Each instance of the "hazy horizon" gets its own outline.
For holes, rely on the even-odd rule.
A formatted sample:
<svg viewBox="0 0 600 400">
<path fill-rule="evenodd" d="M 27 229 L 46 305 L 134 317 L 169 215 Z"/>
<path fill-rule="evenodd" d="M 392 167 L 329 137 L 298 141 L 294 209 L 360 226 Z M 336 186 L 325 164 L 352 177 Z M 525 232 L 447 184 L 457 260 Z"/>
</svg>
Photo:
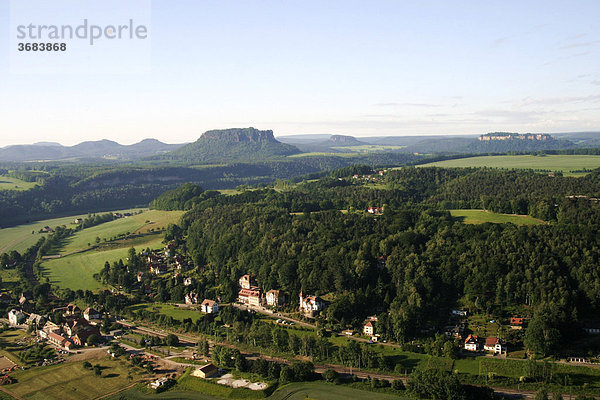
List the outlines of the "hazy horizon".
<svg viewBox="0 0 600 400">
<path fill-rule="evenodd" d="M 85 141 L 107 139 L 128 145 L 150 137 L 166 143 L 194 142 L 203 132 L 211 129 L 254 126 L 260 129 L 272 129 L 277 137 L 301 134 L 340 134 L 358 137 L 381 136 L 476 135 L 494 131 L 557 133 L 600 130 L 600 43 L 597 17 L 600 13 L 600 3 L 595 0 L 569 2 L 532 0 L 519 2 L 465 0 L 451 3 L 440 0 L 418 2 L 337 0 L 325 3 L 313 0 L 285 2 L 177 1 L 155 0 L 148 2 L 152 18 L 149 30 L 152 54 L 145 73 L 14 73 L 4 57 L 0 65 L 0 147 L 44 141 L 72 145 Z M 78 14 L 68 9 L 45 14 L 35 23 L 53 24 L 56 17 L 74 24 L 98 14 Z M 0 4 L 0 21 L 8 26 L 11 21 L 9 1 Z M 0 48 L 8 55 L 11 44 L 8 35 L 0 35 Z M 121 71 L 135 70 L 128 60 L 114 59 Z"/>
</svg>

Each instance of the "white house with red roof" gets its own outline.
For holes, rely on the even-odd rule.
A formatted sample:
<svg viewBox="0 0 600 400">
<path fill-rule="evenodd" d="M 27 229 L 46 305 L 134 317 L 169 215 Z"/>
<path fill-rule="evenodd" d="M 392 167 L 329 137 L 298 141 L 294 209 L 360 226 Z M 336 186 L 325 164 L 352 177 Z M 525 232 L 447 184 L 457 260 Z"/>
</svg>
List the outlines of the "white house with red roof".
<svg viewBox="0 0 600 400">
<path fill-rule="evenodd" d="M 200 306 L 201 312 L 209 314 L 214 314 L 218 313 L 218 304 L 216 301 L 208 299 L 204 299 Z"/>
</svg>

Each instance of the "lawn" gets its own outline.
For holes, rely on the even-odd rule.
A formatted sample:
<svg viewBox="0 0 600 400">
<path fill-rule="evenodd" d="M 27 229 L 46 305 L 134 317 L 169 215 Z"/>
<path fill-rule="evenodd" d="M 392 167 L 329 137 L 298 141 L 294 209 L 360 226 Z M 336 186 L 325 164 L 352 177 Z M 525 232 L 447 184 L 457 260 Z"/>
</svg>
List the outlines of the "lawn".
<svg viewBox="0 0 600 400">
<path fill-rule="evenodd" d="M 106 261 L 112 262 L 126 259 L 129 248 L 134 247 L 140 249 L 150 248 L 154 249 L 163 247 L 163 233 L 151 233 L 150 230 L 165 227 L 170 223 L 177 222 L 183 213 L 178 211 L 165 211 L 151 210 L 126 218 L 122 218 L 79 231 L 73 236 L 67 239 L 58 254 L 65 257 L 45 260 L 41 266 L 44 276 L 49 278 L 51 283 L 64 288 L 88 290 L 93 290 L 103 287 L 101 283 L 95 280 L 93 276 L 102 269 Z M 137 236 L 109 241 L 126 232 L 140 234 Z M 100 237 L 100 243 L 96 245 L 96 237 Z"/>
<path fill-rule="evenodd" d="M 180 308 L 174 305 L 168 304 L 157 304 L 145 303 L 143 304 L 139 304 L 129 307 L 130 310 L 136 311 L 141 309 L 146 310 L 153 311 L 161 314 L 166 315 L 178 320 L 182 321 L 186 318 L 191 318 L 195 322 L 203 316 L 201 312 L 197 310 L 191 309 Z"/>
<path fill-rule="evenodd" d="M 171 223 L 177 223 L 183 212 L 177 211 L 172 211 L 146 210 L 139 214 L 134 215 L 130 217 L 122 218 L 111 221 L 82 230 L 66 240 L 59 254 L 67 254 L 87 248 L 96 243 L 97 238 L 100 238 L 100 243 L 111 240 L 123 234 L 146 233 L 152 229 L 157 230 L 166 226 Z"/>
<path fill-rule="evenodd" d="M 93 275 L 102 269 L 106 261 L 112 262 L 121 259 L 125 260 L 128 254 L 128 250 L 131 246 L 135 246 L 139 249 L 148 247 L 153 248 L 161 248 L 163 238 L 161 234 L 156 235 L 144 236 L 145 241 L 125 241 L 121 242 L 121 247 L 113 248 L 102 248 L 94 249 L 64 257 L 55 259 L 47 260 L 42 263 L 41 268 L 44 276 L 49 278 L 51 283 L 64 288 L 88 290 L 94 290 L 104 286 L 94 279 Z"/>
<path fill-rule="evenodd" d="M 4 175 L 0 175 L 0 190 L 12 190 L 23 191 L 28 190 L 36 186 L 38 184 L 35 182 L 29 182 L 21 180 L 16 178 L 10 177 Z"/>
<path fill-rule="evenodd" d="M 16 384 L 4 386 L 7 391 L 21 398 L 34 399 L 59 399 L 63 400 L 74 399 L 92 399 L 128 386 L 132 383 L 128 378 L 129 368 L 124 360 L 105 358 L 97 362 L 103 369 L 101 376 L 96 376 L 93 371 L 84 369 L 80 362 L 67 363 L 46 367 L 33 368 L 26 370 L 17 371 L 11 375 L 18 380 Z M 139 379 L 141 375 L 132 372 L 133 380 Z"/>
<path fill-rule="evenodd" d="M 561 171 L 566 175 L 581 175 L 584 173 L 571 172 L 584 169 L 594 169 L 600 167 L 600 156 L 596 155 L 549 155 L 543 156 L 521 155 L 515 156 L 489 156 L 473 157 L 441 161 L 427 164 L 419 165 L 419 167 L 429 167 L 433 166 L 446 168 L 457 167 L 485 167 L 511 169 L 527 169 L 557 171 Z"/>
<path fill-rule="evenodd" d="M 475 210 L 471 209 L 469 210 L 450 210 L 451 215 L 456 218 L 467 224 L 480 224 L 489 222 L 492 223 L 512 223 L 516 225 L 536 225 L 543 224 L 544 222 L 527 215 L 501 214 L 483 210 Z"/>
<path fill-rule="evenodd" d="M 8 228 L 0 229 L 0 253 L 16 250 L 21 253 L 36 243 L 42 236 L 48 236 L 48 233 L 38 233 L 40 229 L 46 226 L 50 226 L 52 228 L 63 225 L 71 226 L 75 218 L 81 218 L 86 215 L 79 214 L 79 215 L 70 216 L 33 222 Z"/>
</svg>

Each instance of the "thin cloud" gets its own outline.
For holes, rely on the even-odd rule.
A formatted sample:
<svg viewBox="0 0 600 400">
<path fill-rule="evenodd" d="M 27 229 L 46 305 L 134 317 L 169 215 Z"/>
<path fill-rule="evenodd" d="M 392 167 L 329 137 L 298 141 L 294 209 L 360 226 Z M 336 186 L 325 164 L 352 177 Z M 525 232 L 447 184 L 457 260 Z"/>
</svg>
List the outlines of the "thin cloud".
<svg viewBox="0 0 600 400">
<path fill-rule="evenodd" d="M 424 103 L 402 103 L 391 102 L 387 103 L 379 103 L 375 104 L 375 106 L 380 107 L 438 107 L 442 106 L 438 104 Z"/>
<path fill-rule="evenodd" d="M 593 46 L 599 43 L 600 43 L 600 39 L 595 41 L 579 42 L 573 42 L 560 46 L 559 49 L 568 49 Z"/>
</svg>

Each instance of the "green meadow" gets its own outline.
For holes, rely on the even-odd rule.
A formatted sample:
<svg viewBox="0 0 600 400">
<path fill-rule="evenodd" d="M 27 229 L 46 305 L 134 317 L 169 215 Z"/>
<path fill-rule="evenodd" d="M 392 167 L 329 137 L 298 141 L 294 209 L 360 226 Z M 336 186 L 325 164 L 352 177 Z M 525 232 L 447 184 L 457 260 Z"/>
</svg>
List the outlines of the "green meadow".
<svg viewBox="0 0 600 400">
<path fill-rule="evenodd" d="M 53 228 L 64 225 L 68 227 L 74 227 L 74 218 L 84 218 L 85 214 L 80 214 L 71 216 L 38 221 L 20 225 L 13 227 L 0 229 L 0 253 L 7 252 L 15 250 L 21 253 L 33 245 L 43 236 L 47 236 L 49 233 L 39 233 L 39 230 L 46 226 Z"/>
<path fill-rule="evenodd" d="M 106 261 L 112 262 L 126 259 L 129 248 L 133 247 L 140 249 L 150 248 L 154 249 L 163 247 L 163 236 L 160 229 L 171 223 L 177 223 L 183 212 L 177 211 L 167 211 L 149 210 L 130 217 L 118 219 L 85 229 L 66 239 L 55 258 L 48 258 L 41 265 L 43 276 L 49 278 L 51 283 L 60 287 L 73 289 L 92 290 L 101 288 L 102 284 L 94 279 L 93 275 L 99 272 L 103 267 Z"/>
<path fill-rule="evenodd" d="M 35 182 L 29 182 L 21 180 L 16 178 L 10 177 L 4 175 L 0 175 L 0 190 L 14 190 L 23 191 L 28 190 L 36 186 L 38 184 Z"/>
<path fill-rule="evenodd" d="M 95 364 L 99 364 L 102 368 L 102 375 L 96 376 L 93 371 L 82 368 L 81 362 L 74 362 L 45 367 L 17 371 L 11 375 L 16 379 L 17 383 L 3 387 L 6 391 L 18 398 L 29 399 L 59 399 L 63 400 L 76 399 L 94 399 L 106 394 L 117 391 L 126 387 L 136 380 L 141 379 L 141 374 L 132 370 L 124 360 L 105 358 L 98 361 L 91 360 Z M 130 371 L 132 380 L 128 378 Z"/>
<path fill-rule="evenodd" d="M 402 149 L 407 146 L 387 145 L 360 145 L 358 146 L 333 147 L 332 148 L 334 149 L 346 152 L 346 151 L 356 153 L 367 153 L 378 152 L 393 151 Z"/>
<path fill-rule="evenodd" d="M 501 214 L 483 210 L 474 210 L 471 209 L 467 210 L 449 210 L 452 216 L 467 224 L 497 223 L 512 223 L 516 225 L 537 225 L 542 224 L 545 222 L 526 215 Z"/>
<path fill-rule="evenodd" d="M 489 156 L 473 157 L 441 161 L 420 165 L 418 167 L 438 167 L 449 168 L 458 167 L 462 168 L 471 167 L 484 167 L 510 169 L 532 169 L 536 170 L 561 171 L 566 175 L 582 175 L 585 173 L 577 172 L 572 172 L 587 169 L 594 169 L 600 167 L 600 155 L 548 155 L 542 156 L 526 155 L 504 156 Z"/>
</svg>

